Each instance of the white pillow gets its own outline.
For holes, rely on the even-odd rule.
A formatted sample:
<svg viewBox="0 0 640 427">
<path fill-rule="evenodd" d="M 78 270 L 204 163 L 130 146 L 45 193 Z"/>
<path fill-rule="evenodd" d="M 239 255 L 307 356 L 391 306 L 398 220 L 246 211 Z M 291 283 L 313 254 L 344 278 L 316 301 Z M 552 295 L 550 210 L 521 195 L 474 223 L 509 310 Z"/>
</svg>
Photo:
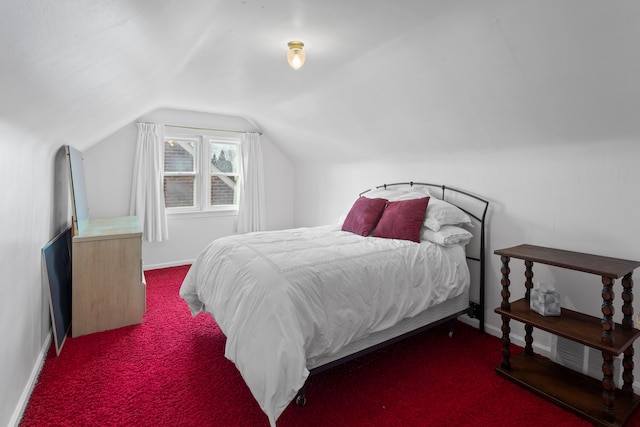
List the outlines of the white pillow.
<svg viewBox="0 0 640 427">
<path fill-rule="evenodd" d="M 416 199 L 431 195 L 430 194 L 427 187 L 416 187 L 410 188 L 405 187 L 404 190 L 402 187 L 390 189 L 386 189 L 382 188 L 378 189 L 374 189 L 362 195 L 368 198 L 383 198 L 389 201 L 395 201 Z"/>
<path fill-rule="evenodd" d="M 424 225 L 434 231 L 439 231 L 442 226 L 447 225 L 472 224 L 471 218 L 463 211 L 459 208 L 447 202 L 431 197 L 427 209 Z"/>
<path fill-rule="evenodd" d="M 449 225 L 444 225 L 437 232 L 423 226 L 421 230 L 421 240 L 425 240 L 442 246 L 449 246 L 457 244 L 464 246 L 468 244 L 473 237 L 472 233 L 465 229 L 457 226 Z"/>
<path fill-rule="evenodd" d="M 399 197 L 406 193 L 405 191 L 388 190 L 382 189 L 373 189 L 363 194 L 364 197 L 371 198 L 383 198 L 392 201 L 396 200 L 398 196 Z"/>
</svg>

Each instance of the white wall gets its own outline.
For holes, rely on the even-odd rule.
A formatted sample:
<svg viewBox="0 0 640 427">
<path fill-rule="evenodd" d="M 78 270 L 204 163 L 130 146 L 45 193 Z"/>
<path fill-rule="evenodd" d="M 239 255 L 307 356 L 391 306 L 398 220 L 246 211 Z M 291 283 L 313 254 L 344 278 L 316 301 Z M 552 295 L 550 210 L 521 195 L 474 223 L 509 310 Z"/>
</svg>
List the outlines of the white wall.
<svg viewBox="0 0 640 427">
<path fill-rule="evenodd" d="M 50 328 L 47 284 L 41 278 L 41 248 L 53 237 L 68 226 L 68 194 L 60 189 L 67 190 L 66 172 L 58 151 L 50 144 L 42 144 L 42 137 L 8 125 L 0 120 L 0 180 L 3 184 L 2 203 L 0 214 L 0 268 L 2 275 L 0 282 L 0 335 L 3 341 L 0 350 L 0 425 L 10 425 L 16 423 L 29 396 L 31 384 L 37 374 L 50 338 Z"/>
<path fill-rule="evenodd" d="M 129 214 L 129 208 L 137 132 L 136 124 L 132 122 L 114 134 L 84 152 L 85 169 L 90 217 L 124 216 Z M 168 220 L 169 240 L 164 242 L 143 243 L 143 263 L 145 268 L 150 268 L 191 263 L 208 243 L 216 238 L 233 234 L 237 215 L 228 213 L 213 213 L 191 216 L 170 215 Z M 293 168 L 289 161 L 269 139 L 268 135 L 261 135 L 264 162 L 266 203 L 266 226 L 267 230 L 290 228 L 293 224 Z M 141 117 L 139 121 L 154 121 L 160 123 L 207 128 L 239 130 L 255 130 L 255 126 L 245 118 L 172 109 L 159 109 Z"/>
<path fill-rule="evenodd" d="M 491 203 L 488 215 L 487 254 L 487 326 L 492 334 L 500 336 L 501 319 L 492 311 L 500 304 L 500 259 L 492 252 L 497 249 L 525 243 L 636 260 L 640 260 L 640 164 L 640 145 L 634 140 L 620 141 L 611 140 L 594 143 L 557 145 L 552 150 L 534 146 L 509 150 L 487 150 L 462 153 L 430 153 L 417 147 L 413 162 L 396 162 L 392 156 L 381 162 L 315 166 L 305 165 L 296 167 L 296 226 L 310 226 L 329 223 L 348 210 L 360 191 L 380 184 L 400 181 L 433 182 L 465 189 L 489 199 Z M 554 284 L 560 293 L 563 307 L 578 310 L 601 318 L 601 279 L 595 276 L 539 265 L 534 267 L 534 280 Z M 512 260 L 512 299 L 520 298 L 524 293 L 523 261 Z M 536 343 L 548 348 L 551 344 L 547 334 L 535 330 L 534 337 Z M 616 282 L 616 322 L 621 320 L 621 285 Z M 511 321 L 512 331 L 522 337 L 522 329 L 518 322 Z"/>
</svg>

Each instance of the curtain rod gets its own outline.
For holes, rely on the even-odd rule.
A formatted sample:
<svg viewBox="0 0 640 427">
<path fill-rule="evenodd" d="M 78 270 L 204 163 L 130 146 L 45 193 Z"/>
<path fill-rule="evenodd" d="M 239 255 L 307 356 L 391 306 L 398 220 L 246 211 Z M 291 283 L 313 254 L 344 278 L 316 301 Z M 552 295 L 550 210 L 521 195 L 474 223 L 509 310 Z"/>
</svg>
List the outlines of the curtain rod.
<svg viewBox="0 0 640 427">
<path fill-rule="evenodd" d="M 262 135 L 262 132 L 258 130 L 254 131 L 231 130 L 227 129 L 205 128 L 199 127 L 183 126 L 179 125 L 165 124 L 166 127 L 180 128 L 187 129 L 203 130 L 216 131 L 228 132 L 237 133 L 259 133 L 259 135 Z"/>
</svg>

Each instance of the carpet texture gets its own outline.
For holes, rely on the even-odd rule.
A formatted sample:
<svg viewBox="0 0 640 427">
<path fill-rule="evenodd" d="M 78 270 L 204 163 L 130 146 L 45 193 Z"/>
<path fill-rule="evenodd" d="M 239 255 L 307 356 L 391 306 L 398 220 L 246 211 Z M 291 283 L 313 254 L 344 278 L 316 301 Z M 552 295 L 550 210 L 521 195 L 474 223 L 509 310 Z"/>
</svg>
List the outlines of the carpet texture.
<svg viewBox="0 0 640 427">
<path fill-rule="evenodd" d="M 233 364 L 224 357 L 225 338 L 211 316 L 201 314 L 193 319 L 186 304 L 178 296 L 179 287 L 188 269 L 184 266 L 147 271 L 147 309 L 142 324 L 75 338 L 68 338 L 60 356 L 56 357 L 52 345 L 21 422 L 22 427 L 41 426 L 268 426 L 268 422 Z M 307 384 L 307 404 L 303 409 L 291 403 L 277 422 L 279 427 L 310 426 L 585 426 L 591 425 L 574 415 L 497 376 L 493 369 L 501 359 L 499 339 L 459 323 L 455 337 L 448 338 L 448 327 L 440 327 L 311 378 Z M 640 426 L 640 416 L 637 412 L 627 425 Z M 514 346 L 513 355 L 522 350 Z"/>
</svg>

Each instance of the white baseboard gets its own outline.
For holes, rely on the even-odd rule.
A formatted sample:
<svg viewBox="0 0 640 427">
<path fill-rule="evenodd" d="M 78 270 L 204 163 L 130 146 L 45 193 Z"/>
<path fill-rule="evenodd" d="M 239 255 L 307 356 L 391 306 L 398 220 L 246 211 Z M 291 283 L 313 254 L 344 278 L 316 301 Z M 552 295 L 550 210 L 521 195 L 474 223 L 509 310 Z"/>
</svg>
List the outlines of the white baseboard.
<svg viewBox="0 0 640 427">
<path fill-rule="evenodd" d="M 495 337 L 502 338 L 502 333 L 501 328 L 496 327 L 485 323 L 485 332 Z M 551 353 L 551 348 L 547 346 L 543 346 L 539 344 L 534 341 L 533 346 L 536 350 L 538 354 L 542 354 L 546 357 L 550 357 Z M 460 316 L 458 320 L 475 328 L 479 328 L 479 320 L 470 318 L 467 316 Z M 525 347 L 525 341 L 523 336 L 511 333 L 510 338 L 511 342 L 521 347 Z"/>
<path fill-rule="evenodd" d="M 541 345 L 535 341 L 533 343 L 533 347 L 536 353 L 544 356 L 548 358 L 552 356 L 552 349 L 548 346 Z M 502 339 L 502 329 L 495 326 L 489 325 L 485 323 L 485 330 L 491 335 Z M 523 336 L 517 334 L 511 333 L 509 337 L 512 343 L 521 347 L 525 347 L 525 341 Z"/>
<path fill-rule="evenodd" d="M 50 329 L 42 346 L 39 354 L 28 381 L 24 389 L 8 425 L 10 427 L 18 427 L 30 398 L 32 392 L 38 379 L 40 373 L 44 365 L 48 351 L 52 341 L 52 330 Z"/>
</svg>

